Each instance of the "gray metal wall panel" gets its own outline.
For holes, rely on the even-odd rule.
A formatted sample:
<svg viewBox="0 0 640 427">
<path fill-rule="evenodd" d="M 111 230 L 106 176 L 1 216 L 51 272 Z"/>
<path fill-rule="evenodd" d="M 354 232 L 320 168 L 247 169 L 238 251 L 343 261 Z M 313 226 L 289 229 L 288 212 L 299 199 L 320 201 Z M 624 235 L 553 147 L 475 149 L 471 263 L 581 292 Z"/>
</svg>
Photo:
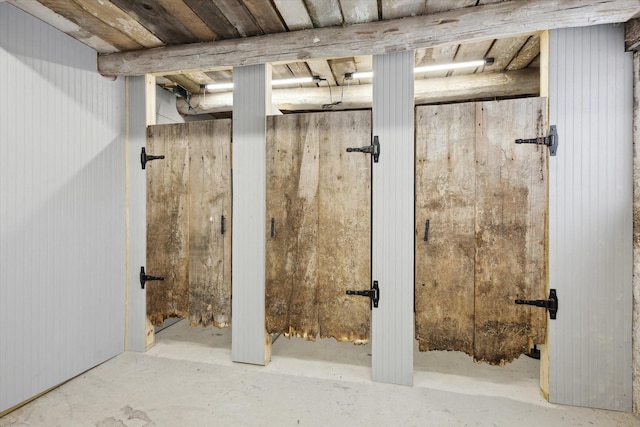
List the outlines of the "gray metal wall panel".
<svg viewBox="0 0 640 427">
<path fill-rule="evenodd" d="M 266 114 L 270 112 L 271 98 L 271 66 L 267 64 L 234 68 L 233 132 L 232 155 L 233 160 L 232 177 L 233 187 L 232 280 L 233 288 L 232 311 L 232 361 L 264 365 L 267 357 L 265 353 L 265 258 L 266 172 Z"/>
<path fill-rule="evenodd" d="M 122 78 L 115 82 L 102 78 L 96 71 L 96 52 L 6 3 L 0 3 L 0 74 L 6 83 L 0 106 L 0 411 L 15 405 L 120 353 L 124 347 L 125 217 L 124 84 Z"/>
<path fill-rule="evenodd" d="M 374 56 L 373 113 L 373 135 L 379 135 L 381 147 L 380 162 L 373 165 L 372 198 L 372 280 L 378 280 L 380 288 L 380 305 L 372 311 L 372 368 L 374 381 L 407 385 L 413 384 L 414 310 L 414 166 L 414 51 Z"/>
<path fill-rule="evenodd" d="M 605 25 L 552 31 L 550 37 L 550 123 L 558 126 L 560 146 L 557 157 L 550 157 L 549 246 L 550 287 L 558 290 L 559 306 L 558 319 L 550 322 L 550 401 L 557 403 L 631 411 L 632 232 L 632 55 L 624 51 L 624 26 Z"/>
</svg>

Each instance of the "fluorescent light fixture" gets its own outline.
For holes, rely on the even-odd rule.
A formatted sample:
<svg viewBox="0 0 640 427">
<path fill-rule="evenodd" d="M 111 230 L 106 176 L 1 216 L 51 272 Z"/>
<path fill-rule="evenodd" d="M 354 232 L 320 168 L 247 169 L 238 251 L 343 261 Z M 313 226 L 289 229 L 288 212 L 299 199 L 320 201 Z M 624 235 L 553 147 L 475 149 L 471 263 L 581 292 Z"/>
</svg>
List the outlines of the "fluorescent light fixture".
<svg viewBox="0 0 640 427">
<path fill-rule="evenodd" d="M 361 72 L 349 73 L 345 74 L 345 78 L 360 79 L 368 78 L 372 78 L 373 76 L 373 71 L 364 71 L 366 72 Z"/>
<path fill-rule="evenodd" d="M 414 74 L 427 72 L 458 69 L 463 68 L 477 67 L 494 63 L 494 58 L 486 58 L 486 59 L 470 61 L 450 63 L 429 65 L 414 68 Z M 345 73 L 345 79 L 361 79 L 373 77 L 373 71 L 366 71 L 365 72 Z"/>
<path fill-rule="evenodd" d="M 311 76 L 313 77 L 308 77 L 292 78 L 284 79 L 272 80 L 272 86 L 276 86 L 293 84 L 297 84 L 310 83 L 314 81 L 318 81 L 320 80 L 318 76 Z"/>
<path fill-rule="evenodd" d="M 272 86 L 277 86 L 295 84 L 311 83 L 312 82 L 321 80 L 319 76 L 313 76 L 309 77 L 292 78 L 272 80 Z M 208 90 L 226 90 L 233 89 L 233 82 L 228 82 L 224 83 L 220 83 L 208 84 L 204 87 Z"/>
<path fill-rule="evenodd" d="M 421 73 L 435 71 L 451 70 L 455 69 L 477 67 L 485 65 L 488 61 L 486 59 L 479 60 L 462 62 L 444 64 L 440 64 L 428 65 L 414 68 L 414 73 Z M 492 59 L 491 63 L 494 61 Z"/>
<path fill-rule="evenodd" d="M 204 87 L 208 90 L 226 90 L 233 89 L 233 82 L 228 82 L 224 83 L 218 83 L 208 84 Z"/>
</svg>

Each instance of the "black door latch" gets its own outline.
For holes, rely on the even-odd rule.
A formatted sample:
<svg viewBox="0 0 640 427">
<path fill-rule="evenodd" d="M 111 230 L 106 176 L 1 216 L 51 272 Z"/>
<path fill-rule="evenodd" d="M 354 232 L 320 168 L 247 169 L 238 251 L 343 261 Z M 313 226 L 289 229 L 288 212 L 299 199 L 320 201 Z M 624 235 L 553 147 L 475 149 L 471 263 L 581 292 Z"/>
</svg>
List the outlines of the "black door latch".
<svg viewBox="0 0 640 427">
<path fill-rule="evenodd" d="M 146 168 L 146 163 L 153 160 L 163 159 L 166 157 L 163 155 L 159 155 L 159 156 L 147 154 L 145 148 L 146 147 L 142 147 L 140 158 L 141 160 L 142 169 L 145 170 Z"/>
<path fill-rule="evenodd" d="M 516 304 L 529 305 L 540 307 L 548 309 L 550 315 L 550 319 L 556 319 L 558 308 L 558 299 L 557 294 L 555 288 L 550 290 L 549 298 L 545 300 L 528 300 L 516 299 L 515 302 Z"/>
<path fill-rule="evenodd" d="M 358 148 L 347 148 L 346 151 L 349 152 L 359 152 L 372 154 L 374 163 L 378 163 L 380 152 L 380 145 L 379 141 L 378 136 L 374 136 L 372 145 Z"/>
<path fill-rule="evenodd" d="M 373 284 L 370 290 L 346 290 L 346 295 L 356 295 L 368 297 L 371 299 L 371 306 L 377 308 L 378 306 L 380 294 L 378 283 L 378 281 L 373 281 Z"/>
<path fill-rule="evenodd" d="M 148 275 L 146 274 L 144 266 L 143 265 L 140 269 L 140 274 L 139 274 L 141 286 L 142 289 L 145 289 L 145 285 L 147 281 L 164 281 L 164 277 Z"/>
</svg>

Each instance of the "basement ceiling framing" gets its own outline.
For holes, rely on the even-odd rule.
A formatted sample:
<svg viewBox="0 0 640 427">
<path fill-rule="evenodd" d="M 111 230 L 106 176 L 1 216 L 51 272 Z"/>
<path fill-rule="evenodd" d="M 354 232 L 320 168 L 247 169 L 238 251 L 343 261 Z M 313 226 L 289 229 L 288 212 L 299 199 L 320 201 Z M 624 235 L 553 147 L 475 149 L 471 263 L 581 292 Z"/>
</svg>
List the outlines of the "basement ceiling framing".
<svg viewBox="0 0 640 427">
<path fill-rule="evenodd" d="M 640 11 L 637 1 L 631 0 L 537 0 L 531 1 L 467 0 L 213 0 L 205 2 L 196 0 L 7 0 L 12 4 L 39 18 L 98 51 L 98 71 L 111 75 L 155 74 L 159 85 L 169 88 L 181 87 L 192 95 L 203 95 L 203 85 L 231 81 L 232 66 L 273 62 L 273 78 L 320 76 L 323 81 L 286 86 L 278 90 L 305 89 L 303 98 L 311 97 L 314 101 L 303 103 L 289 102 L 283 109 L 291 111 L 317 110 L 340 99 L 343 88 L 364 85 L 370 87 L 371 79 L 345 80 L 344 74 L 372 69 L 371 54 L 410 49 L 416 49 L 416 66 L 494 57 L 494 64 L 478 68 L 417 75 L 417 80 L 493 74 L 499 74 L 503 81 L 511 81 L 513 72 L 539 69 L 540 38 L 538 32 L 546 29 L 626 21 Z M 227 106 L 203 109 L 186 112 L 191 113 L 230 111 Z M 332 88 L 331 96 L 317 96 L 328 91 L 327 87 Z M 362 108 L 345 103 L 341 108 Z M 538 94 L 530 91 L 515 96 Z M 442 85 L 447 80 L 438 80 L 436 85 Z M 465 85 L 473 87 L 472 79 Z"/>
</svg>

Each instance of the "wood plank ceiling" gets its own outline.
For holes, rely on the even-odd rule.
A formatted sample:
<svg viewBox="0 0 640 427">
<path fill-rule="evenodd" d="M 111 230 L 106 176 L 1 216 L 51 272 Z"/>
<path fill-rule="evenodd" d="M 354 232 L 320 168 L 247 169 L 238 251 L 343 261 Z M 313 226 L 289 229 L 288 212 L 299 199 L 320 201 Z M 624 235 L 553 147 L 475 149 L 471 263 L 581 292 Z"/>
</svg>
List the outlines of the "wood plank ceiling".
<svg viewBox="0 0 640 427">
<path fill-rule="evenodd" d="M 503 0 L 141 0 L 7 0 L 12 4 L 41 19 L 93 48 L 99 53 L 123 52 L 165 46 L 231 39 L 322 27 L 339 26 L 437 13 L 462 8 L 472 8 Z M 448 45 L 416 50 L 416 66 L 494 57 L 495 63 L 482 67 L 417 75 L 416 80 L 483 73 L 493 73 L 539 67 L 540 37 L 534 33 L 503 39 L 493 39 L 463 44 Z M 294 77 L 321 76 L 322 82 L 288 86 L 284 88 L 371 84 L 371 79 L 345 80 L 345 74 L 360 71 L 372 71 L 372 56 L 354 56 L 345 58 L 316 59 L 299 62 L 273 64 L 273 79 Z M 203 85 L 232 81 L 231 69 L 203 72 L 157 75 L 157 84 L 169 88 L 181 87 L 191 94 L 203 93 Z M 323 109 L 320 103 L 316 109 Z"/>
</svg>

